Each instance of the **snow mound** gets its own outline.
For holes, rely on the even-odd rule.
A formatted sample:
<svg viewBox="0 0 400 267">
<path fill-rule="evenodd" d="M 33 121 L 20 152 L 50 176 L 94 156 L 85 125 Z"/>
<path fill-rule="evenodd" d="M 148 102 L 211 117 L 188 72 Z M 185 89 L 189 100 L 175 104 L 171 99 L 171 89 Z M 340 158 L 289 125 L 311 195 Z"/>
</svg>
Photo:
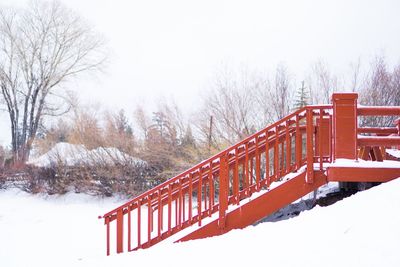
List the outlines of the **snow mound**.
<svg viewBox="0 0 400 267">
<path fill-rule="evenodd" d="M 88 152 L 84 145 L 77 145 L 66 143 L 58 143 L 46 153 L 42 155 L 37 158 L 31 160 L 27 163 L 40 167 L 47 167 L 52 165 L 56 163 L 62 163 L 68 166 L 78 165 L 83 159 L 84 155 Z"/>
<path fill-rule="evenodd" d="M 133 157 L 123 152 L 116 148 L 112 147 L 105 148 L 101 147 L 91 150 L 86 149 L 85 145 L 78 145 L 62 142 L 58 143 L 46 153 L 36 158 L 30 160 L 28 163 L 40 167 L 50 167 L 59 164 L 67 166 L 87 165 L 108 164 L 106 165 L 115 164 L 145 165 L 146 162 L 138 158 Z"/>
</svg>

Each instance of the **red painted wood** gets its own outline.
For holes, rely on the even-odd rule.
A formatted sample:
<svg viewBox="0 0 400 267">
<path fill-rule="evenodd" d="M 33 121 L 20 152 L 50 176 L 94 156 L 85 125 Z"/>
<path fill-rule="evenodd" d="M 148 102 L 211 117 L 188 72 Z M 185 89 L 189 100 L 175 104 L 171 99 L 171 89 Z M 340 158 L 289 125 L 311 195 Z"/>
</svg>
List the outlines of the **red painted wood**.
<svg viewBox="0 0 400 267">
<path fill-rule="evenodd" d="M 323 185 L 327 182 L 326 176 L 316 172 L 314 183 L 310 184 L 305 182 L 305 171 L 296 177 L 249 202 L 237 209 L 227 214 L 225 228 L 221 229 L 218 226 L 218 219 L 193 232 L 177 241 L 177 242 L 215 236 L 223 234 L 233 229 L 240 229 L 250 225 L 265 217 L 283 207 L 291 203 L 299 198 Z"/>
<path fill-rule="evenodd" d="M 225 228 L 225 220 L 226 212 L 228 205 L 228 178 L 229 180 L 228 173 L 228 166 L 226 156 L 222 156 L 220 160 L 221 168 L 220 166 L 219 183 L 219 216 L 218 225 L 221 229 Z"/>
<path fill-rule="evenodd" d="M 237 228 L 242 228 L 324 184 L 327 179 L 341 181 L 387 181 L 400 174 L 394 168 L 360 169 L 329 168 L 328 178 L 323 175 L 324 167 L 323 162 L 331 162 L 335 158 L 357 158 L 357 148 L 361 150 L 360 155 L 373 160 L 384 160 L 381 145 L 397 145 L 400 134 L 400 119 L 397 123 L 397 133 L 391 128 L 357 128 L 357 116 L 384 115 L 397 115 L 400 107 L 383 108 L 379 107 L 365 108 L 357 108 L 357 94 L 334 94 L 332 98 L 334 102 L 333 106 L 323 105 L 305 107 L 291 114 L 219 153 L 103 215 L 107 230 L 107 255 L 110 255 L 110 223 L 116 219 L 116 244 L 118 253 L 123 252 L 124 238 L 128 240 L 128 250 L 135 250 L 149 247 L 196 223 L 201 225 L 202 219 L 215 213 L 220 216 L 217 220 L 186 236 L 185 240 L 215 235 Z M 280 179 L 289 172 L 297 170 L 306 164 L 307 168 L 303 173 L 233 211 L 228 213 L 228 205 L 236 204 L 260 189 Z M 142 244 L 141 239 L 142 224 L 147 224 L 147 241 Z M 131 217 L 137 214 L 137 233 L 131 231 Z M 357 130 L 361 133 L 377 133 L 383 137 L 357 137 Z M 197 191 L 198 198 L 197 214 L 193 214 L 193 194 Z M 168 210 L 167 215 L 168 228 L 163 230 L 163 208 Z M 151 235 L 154 226 L 153 215 L 156 211 L 158 215 L 157 225 L 157 234 Z M 124 236 L 123 221 L 125 214 L 128 218 L 128 234 Z M 265 177 L 261 177 L 261 154 L 265 159 Z M 141 205 L 147 205 L 148 216 L 141 216 Z M 303 158 L 303 133 L 306 137 L 306 154 Z M 137 246 L 132 248 L 131 238 L 137 239 Z M 188 212 L 185 206 L 186 195 L 188 195 Z M 294 154 L 292 158 L 292 138 L 294 138 Z M 272 148 L 274 157 L 268 157 Z M 136 209 L 137 213 L 131 213 Z M 368 150 L 366 145 L 370 145 Z"/>
<path fill-rule="evenodd" d="M 306 137 L 307 157 L 307 170 L 306 181 L 309 183 L 313 183 L 314 175 L 314 166 L 313 168 L 314 160 L 314 151 L 313 132 L 313 128 L 314 130 L 313 123 L 312 111 L 311 109 L 307 109 L 306 118 L 307 118 L 306 131 Z"/>
<path fill-rule="evenodd" d="M 400 136 L 359 136 L 357 140 L 357 144 L 360 146 L 399 146 L 400 144 Z"/>
<path fill-rule="evenodd" d="M 362 182 L 386 182 L 394 179 L 400 177 L 400 168 L 369 168 L 363 167 L 365 168 L 359 167 L 330 167 L 327 169 L 328 177 L 328 181 Z"/>
<path fill-rule="evenodd" d="M 335 93 L 332 95 L 333 107 L 333 136 L 335 140 L 334 145 L 334 159 L 338 158 L 357 159 L 357 101 L 358 95 L 355 93 Z"/>
<path fill-rule="evenodd" d="M 123 214 L 122 210 L 119 210 L 117 213 L 116 234 L 117 249 L 117 253 L 122 253 L 123 251 Z"/>
<path fill-rule="evenodd" d="M 384 106 L 368 106 L 370 107 L 365 106 L 363 107 L 358 107 L 357 112 L 359 116 L 400 116 L 400 106 L 394 106 L 390 107 Z"/>
</svg>

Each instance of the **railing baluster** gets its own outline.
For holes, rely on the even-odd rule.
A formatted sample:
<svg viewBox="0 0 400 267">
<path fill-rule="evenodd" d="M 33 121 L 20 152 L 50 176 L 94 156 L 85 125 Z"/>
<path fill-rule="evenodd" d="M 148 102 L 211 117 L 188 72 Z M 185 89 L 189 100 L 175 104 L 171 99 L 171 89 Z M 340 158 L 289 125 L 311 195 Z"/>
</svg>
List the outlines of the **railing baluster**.
<svg viewBox="0 0 400 267">
<path fill-rule="evenodd" d="M 226 212 L 228 205 L 228 174 L 229 176 L 228 168 L 227 155 L 222 155 L 220 159 L 219 180 L 220 178 L 219 197 L 219 225 L 218 225 L 220 229 L 224 229 L 225 227 L 225 220 Z"/>
<path fill-rule="evenodd" d="M 161 219 L 161 231 L 164 231 L 164 208 L 165 204 L 164 206 L 162 202 L 161 203 L 160 215 Z"/>
<path fill-rule="evenodd" d="M 109 217 L 105 217 L 106 231 L 106 251 L 108 257 L 110 254 L 110 222 Z"/>
<path fill-rule="evenodd" d="M 254 183 L 254 157 L 250 157 L 250 177 L 249 190 L 251 187 Z"/>
<path fill-rule="evenodd" d="M 152 206 L 151 208 L 151 212 L 150 214 L 151 218 L 150 222 L 151 224 L 150 223 L 151 227 L 151 232 L 155 231 L 154 230 L 154 210 Z"/>
<path fill-rule="evenodd" d="M 116 229 L 117 231 L 117 253 L 122 253 L 123 251 L 123 214 L 123 210 L 122 208 L 117 211 Z"/>
<path fill-rule="evenodd" d="M 162 201 L 161 190 L 159 190 L 158 203 L 158 223 L 157 227 L 158 233 L 158 238 L 161 238 L 162 219 Z"/>
<path fill-rule="evenodd" d="M 249 179 L 249 162 L 248 147 L 248 143 L 246 143 L 245 146 L 245 155 L 244 172 L 245 172 L 244 185 L 245 195 L 248 195 Z"/>
<path fill-rule="evenodd" d="M 307 174 L 306 179 L 307 183 L 313 183 L 313 174 L 314 172 L 313 167 L 314 159 L 313 161 L 314 156 L 313 147 L 313 118 L 312 111 L 311 109 L 307 109 L 306 114 L 306 121 L 307 119 L 306 125 L 307 145 Z"/>
<path fill-rule="evenodd" d="M 168 185 L 168 233 L 171 234 L 172 215 L 172 195 L 171 191 L 172 191 L 171 185 Z"/>
<path fill-rule="evenodd" d="M 138 212 L 137 221 L 137 238 L 138 248 L 142 247 L 141 246 L 141 202 L 139 199 L 137 206 L 138 204 L 137 211 L 138 209 L 137 214 Z"/>
<path fill-rule="evenodd" d="M 274 153 L 274 181 L 278 180 L 279 176 L 279 130 L 277 125 L 275 128 L 275 136 Z"/>
<path fill-rule="evenodd" d="M 322 134 L 323 116 L 323 111 L 324 110 L 320 109 L 319 120 L 319 154 L 319 168 L 322 172 L 323 168 L 323 139 Z"/>
<path fill-rule="evenodd" d="M 207 193 L 207 180 L 204 180 L 203 188 L 204 204 L 204 210 L 205 212 L 208 211 L 207 202 L 208 204 Z"/>
<path fill-rule="evenodd" d="M 148 230 L 147 228 L 148 236 L 147 234 L 148 245 L 150 245 L 151 238 L 152 224 L 152 216 L 151 199 L 149 194 L 148 199 L 148 204 L 147 202 L 148 206 Z"/>
<path fill-rule="evenodd" d="M 128 251 L 131 251 L 131 206 L 128 206 L 128 238 L 127 236 L 128 240 Z"/>
<path fill-rule="evenodd" d="M 260 155 L 258 145 L 259 147 L 259 140 L 257 136 L 256 137 L 256 143 L 255 141 L 256 149 L 255 155 L 256 161 L 256 191 L 259 191 L 260 189 L 260 180 L 261 182 L 260 174 L 261 170 L 260 169 Z"/>
<path fill-rule="evenodd" d="M 178 204 L 178 228 L 180 229 L 182 225 L 182 178 L 181 178 L 177 181 L 179 181 L 179 187 Z"/>
<path fill-rule="evenodd" d="M 285 142 L 284 139 L 280 145 L 280 161 L 279 172 L 280 178 L 284 176 L 285 170 L 284 166 L 285 156 L 285 148 L 284 146 Z"/>
<path fill-rule="evenodd" d="M 290 120 L 286 121 L 285 129 L 285 133 L 286 151 L 286 168 L 285 175 L 290 172 L 291 160 L 291 148 L 289 130 L 289 121 Z"/>
<path fill-rule="evenodd" d="M 300 168 L 302 159 L 302 135 L 300 129 L 300 119 L 298 114 L 296 114 L 296 125 L 295 142 L 296 140 L 295 149 L 296 167 L 297 169 Z"/>
<path fill-rule="evenodd" d="M 266 167 L 265 172 L 266 186 L 268 187 L 270 184 L 270 173 L 269 156 L 269 137 L 268 130 L 267 128 L 265 135 L 265 153 Z"/>
<path fill-rule="evenodd" d="M 192 173 L 190 173 L 189 176 L 189 208 L 188 206 L 189 219 L 188 219 L 191 224 L 192 221 L 192 192 L 193 188 L 192 181 L 193 183 L 192 178 Z"/>
<path fill-rule="evenodd" d="M 202 173 L 200 168 L 199 173 L 198 190 L 198 221 L 198 225 L 201 226 L 202 212 L 202 179 Z"/>
<path fill-rule="evenodd" d="M 240 201 L 239 192 L 239 183 L 238 170 L 239 166 L 238 157 L 238 148 L 235 148 L 235 163 L 233 171 L 233 188 L 235 200 L 235 201 L 238 205 Z"/>
<path fill-rule="evenodd" d="M 210 203 L 210 211 L 209 216 L 211 216 L 213 210 L 214 202 L 214 196 L 215 198 L 214 191 L 214 184 L 212 170 L 211 165 L 209 171 L 208 176 L 210 187 L 210 195 L 209 199 Z"/>
<path fill-rule="evenodd" d="M 186 220 L 186 205 L 185 201 L 186 199 L 185 195 L 186 195 L 183 191 L 182 193 L 182 222 L 183 224 Z"/>
<path fill-rule="evenodd" d="M 179 211 L 178 205 L 179 199 L 178 201 L 179 196 L 176 196 L 174 203 L 175 201 L 175 226 L 173 227 L 178 227 L 179 225 L 178 217 Z"/>
</svg>

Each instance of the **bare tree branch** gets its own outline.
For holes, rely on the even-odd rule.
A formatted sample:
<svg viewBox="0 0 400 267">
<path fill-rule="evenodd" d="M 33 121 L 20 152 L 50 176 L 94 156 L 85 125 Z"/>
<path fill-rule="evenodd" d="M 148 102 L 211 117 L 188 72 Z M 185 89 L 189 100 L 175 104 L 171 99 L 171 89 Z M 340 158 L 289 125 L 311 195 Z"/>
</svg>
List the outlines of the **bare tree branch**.
<svg viewBox="0 0 400 267">
<path fill-rule="evenodd" d="M 62 95 L 54 92 L 60 84 L 81 73 L 100 69 L 104 65 L 106 58 L 104 40 L 97 34 L 77 15 L 56 1 L 50 2 L 33 1 L 26 9 L 14 10 L 2 8 L 0 12 L 0 78 L 1 92 L 9 113 L 12 127 L 12 139 L 14 156 L 16 161 L 26 161 L 34 139 L 43 116 L 64 114 L 70 109 L 69 105 L 65 106 Z"/>
</svg>

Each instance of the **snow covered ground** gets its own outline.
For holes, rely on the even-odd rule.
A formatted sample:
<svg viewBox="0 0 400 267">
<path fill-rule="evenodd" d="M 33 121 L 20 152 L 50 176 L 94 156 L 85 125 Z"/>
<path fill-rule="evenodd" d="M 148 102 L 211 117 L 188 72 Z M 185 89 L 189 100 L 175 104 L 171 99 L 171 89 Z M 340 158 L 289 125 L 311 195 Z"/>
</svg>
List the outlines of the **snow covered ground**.
<svg viewBox="0 0 400 267">
<path fill-rule="evenodd" d="M 400 150 L 398 149 L 388 149 L 385 151 L 394 157 L 400 159 Z"/>
<path fill-rule="evenodd" d="M 49 167 L 56 164 L 62 164 L 66 166 L 73 166 L 83 164 L 91 165 L 102 164 L 109 164 L 122 163 L 136 165 L 144 165 L 146 162 L 122 152 L 118 149 L 113 147 L 106 147 L 108 148 L 100 147 L 95 149 L 89 150 L 83 145 L 78 145 L 61 142 L 58 143 L 47 152 L 44 154 L 33 158 L 27 163 L 40 167 Z"/>
<path fill-rule="evenodd" d="M 0 266 L 38 266 L 42 267 L 51 266 L 205 266 L 219 266 L 261 266 L 265 265 L 280 266 L 400 266 L 400 202 L 400 178 L 360 193 L 328 207 L 318 207 L 302 213 L 297 217 L 277 222 L 270 222 L 248 227 L 242 230 L 232 231 L 223 236 L 175 244 L 164 242 L 149 249 L 105 257 L 105 227 L 97 216 L 126 201 L 115 199 L 101 199 L 79 194 L 68 194 L 64 196 L 34 196 L 12 189 L 0 192 Z"/>
</svg>

